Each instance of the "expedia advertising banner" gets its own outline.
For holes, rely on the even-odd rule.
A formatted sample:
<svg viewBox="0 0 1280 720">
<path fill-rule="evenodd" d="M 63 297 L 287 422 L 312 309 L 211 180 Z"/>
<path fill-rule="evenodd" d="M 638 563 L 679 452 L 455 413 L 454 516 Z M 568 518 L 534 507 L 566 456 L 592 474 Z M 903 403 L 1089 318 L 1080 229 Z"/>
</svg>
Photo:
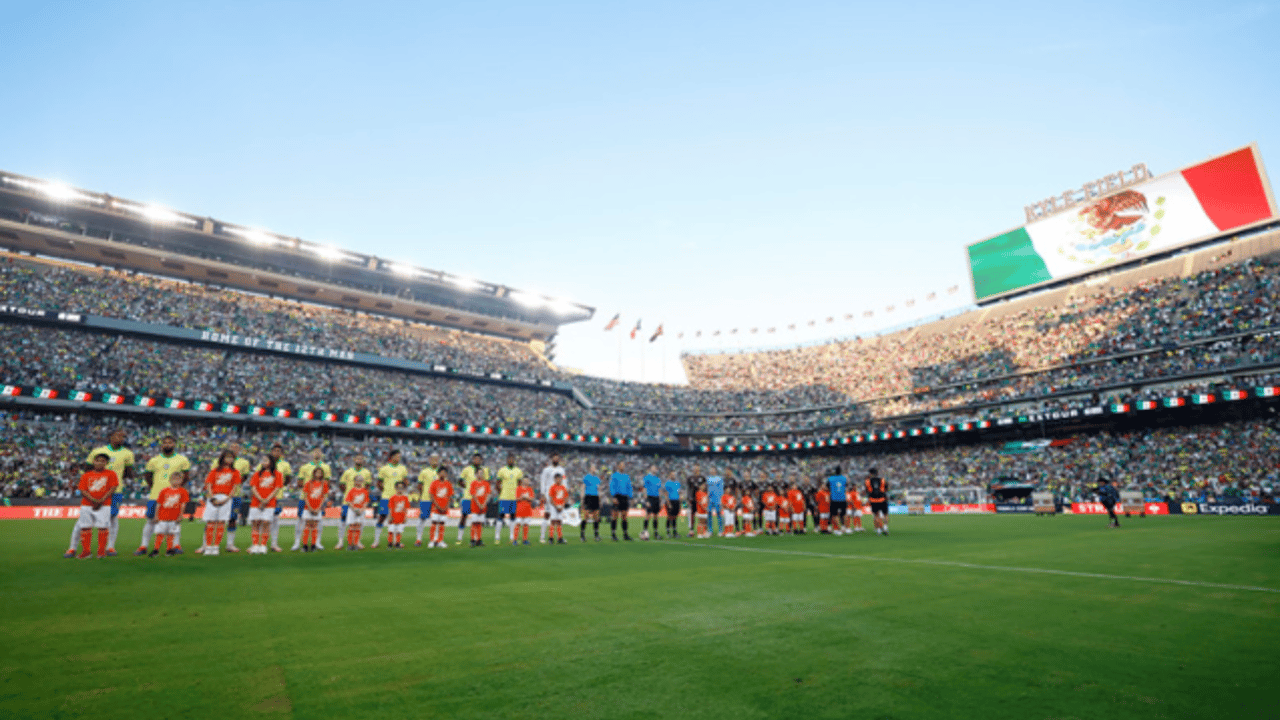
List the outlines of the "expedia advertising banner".
<svg viewBox="0 0 1280 720">
<path fill-rule="evenodd" d="M 997 503 L 995 506 L 995 513 L 1023 513 L 1030 514 L 1035 512 L 1033 505 L 1002 503 Z"/>
<path fill-rule="evenodd" d="M 1243 515 L 1250 516 L 1273 515 L 1280 515 L 1280 505 L 1272 504 L 1248 502 L 1244 503 L 1201 503 L 1188 502 L 1180 504 L 1183 514 L 1220 515 Z"/>
<path fill-rule="evenodd" d="M 975 299 L 979 300 L 1043 282 L 1073 276 L 1168 249 L 1276 216 L 1277 211 L 1255 147 L 1249 146 L 1177 172 L 1169 173 L 1078 205 L 968 247 Z"/>
</svg>

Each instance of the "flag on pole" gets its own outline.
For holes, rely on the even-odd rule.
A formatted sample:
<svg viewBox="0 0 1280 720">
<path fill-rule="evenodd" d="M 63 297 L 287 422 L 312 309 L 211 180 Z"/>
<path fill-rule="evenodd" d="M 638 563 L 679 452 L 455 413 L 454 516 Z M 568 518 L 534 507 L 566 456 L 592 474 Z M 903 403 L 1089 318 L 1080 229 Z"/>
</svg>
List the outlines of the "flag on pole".
<svg viewBox="0 0 1280 720">
<path fill-rule="evenodd" d="M 630 333 L 630 339 L 635 340 L 637 333 L 641 328 L 641 320 L 638 319 L 634 327 Z"/>
<path fill-rule="evenodd" d="M 604 331 L 610 331 L 615 328 L 618 324 L 620 320 L 620 313 L 617 313 L 606 325 L 604 328 Z"/>
<path fill-rule="evenodd" d="M 664 334 L 663 324 L 660 323 L 653 335 L 650 337 L 649 342 L 651 343 L 655 341 Z"/>
</svg>

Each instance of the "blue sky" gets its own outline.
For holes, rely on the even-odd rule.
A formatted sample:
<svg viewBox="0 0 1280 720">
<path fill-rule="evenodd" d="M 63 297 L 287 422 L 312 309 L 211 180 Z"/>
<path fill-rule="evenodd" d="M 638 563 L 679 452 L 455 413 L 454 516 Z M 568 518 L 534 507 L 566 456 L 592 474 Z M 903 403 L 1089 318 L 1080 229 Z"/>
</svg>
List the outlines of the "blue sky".
<svg viewBox="0 0 1280 720">
<path fill-rule="evenodd" d="M 2 168 L 577 300 L 598 307 L 597 320 L 565 328 L 558 342 L 561 363 L 610 376 L 618 374 L 618 340 L 600 329 L 618 311 L 626 328 L 642 317 L 646 335 L 663 322 L 667 341 L 623 343 L 623 376 L 678 381 L 680 347 L 711 347 L 690 332 L 741 329 L 725 346 L 776 345 L 868 331 L 971 301 L 963 246 L 1020 224 L 1024 205 L 1142 161 L 1159 174 L 1256 140 L 1272 169 L 1280 162 L 1280 10 L 1275 3 L 955 4 L 758 3 L 250 3 L 120 2 L 11 4 L 4 32 L 10 61 Z"/>
</svg>

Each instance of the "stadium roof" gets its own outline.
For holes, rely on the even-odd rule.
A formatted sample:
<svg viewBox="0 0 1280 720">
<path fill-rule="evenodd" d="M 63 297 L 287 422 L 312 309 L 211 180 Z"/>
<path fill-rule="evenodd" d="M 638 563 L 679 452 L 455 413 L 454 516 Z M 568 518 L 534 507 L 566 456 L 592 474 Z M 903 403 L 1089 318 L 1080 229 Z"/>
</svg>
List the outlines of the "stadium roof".
<svg viewBox="0 0 1280 720">
<path fill-rule="evenodd" d="M 549 340 L 561 325 L 591 319 L 596 309 L 564 299 L 547 297 L 505 286 L 236 224 L 0 171 L 0 244 L 21 251 L 189 280 L 521 340 Z"/>
</svg>

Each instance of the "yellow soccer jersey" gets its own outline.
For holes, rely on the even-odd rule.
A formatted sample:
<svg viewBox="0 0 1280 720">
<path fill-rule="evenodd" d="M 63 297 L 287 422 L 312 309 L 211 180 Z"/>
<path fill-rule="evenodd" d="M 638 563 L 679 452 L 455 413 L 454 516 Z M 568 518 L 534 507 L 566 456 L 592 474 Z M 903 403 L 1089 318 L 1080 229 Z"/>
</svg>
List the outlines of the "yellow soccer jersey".
<svg viewBox="0 0 1280 720">
<path fill-rule="evenodd" d="M 389 499 L 396 494 L 395 484 L 406 479 L 409 471 L 406 465 L 401 463 L 396 465 L 386 464 L 379 467 L 377 476 L 381 483 L 382 493 L 382 498 Z"/>
<path fill-rule="evenodd" d="M 133 452 L 125 447 L 114 449 L 106 445 L 93 448 L 85 459 L 86 463 L 92 464 L 94 456 L 105 453 L 110 457 L 106 468 L 115 472 L 120 483 L 116 492 L 122 492 L 125 481 L 124 469 L 129 467 L 133 467 L 135 463 L 135 457 Z"/>
<path fill-rule="evenodd" d="M 497 471 L 497 478 L 499 486 L 499 500 L 512 501 L 516 500 L 517 488 L 520 480 L 524 477 L 524 472 L 518 467 L 504 466 Z"/>
<path fill-rule="evenodd" d="M 145 469 L 152 474 L 152 483 L 149 495 L 149 500 L 158 500 L 161 491 L 172 486 L 171 478 L 176 473 L 187 471 L 191 469 L 190 461 L 184 456 L 176 453 L 166 458 L 163 454 L 155 455 L 147 462 Z"/>
<path fill-rule="evenodd" d="M 417 481 L 421 487 L 424 493 L 438 477 L 438 469 L 427 466 L 421 470 L 418 476 Z"/>
<path fill-rule="evenodd" d="M 314 462 L 309 462 L 299 467 L 297 474 L 297 478 L 300 484 L 304 484 L 312 479 L 315 468 L 319 467 L 322 471 L 323 477 L 326 481 L 332 480 L 332 471 L 331 467 L 328 463 L 322 462 L 318 464 Z"/>
<path fill-rule="evenodd" d="M 356 478 L 362 478 L 367 487 L 372 481 L 372 473 L 367 467 L 363 467 L 357 470 L 354 466 L 345 470 L 341 476 L 339 481 L 343 488 L 343 497 L 345 498 L 348 491 L 355 486 Z"/>
<path fill-rule="evenodd" d="M 463 490 L 463 499 L 468 500 L 472 499 L 470 488 L 471 483 L 478 479 L 489 480 L 491 476 L 488 468 L 481 467 L 478 474 L 474 465 L 467 465 L 460 473 L 460 480 Z"/>
</svg>

